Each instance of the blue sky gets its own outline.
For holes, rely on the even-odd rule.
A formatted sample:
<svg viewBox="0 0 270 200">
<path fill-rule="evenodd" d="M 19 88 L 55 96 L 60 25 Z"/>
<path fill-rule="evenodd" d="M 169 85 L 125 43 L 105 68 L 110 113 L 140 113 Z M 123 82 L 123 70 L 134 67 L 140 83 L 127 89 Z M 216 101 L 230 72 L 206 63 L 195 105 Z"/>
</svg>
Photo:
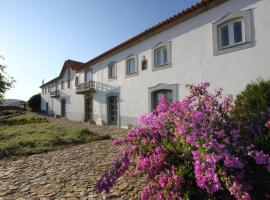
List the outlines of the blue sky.
<svg viewBox="0 0 270 200">
<path fill-rule="evenodd" d="M 0 3 L 1 10 L 0 15 L 0 54 L 5 57 L 4 64 L 8 65 L 7 72 L 17 80 L 15 87 L 6 93 L 5 98 L 15 98 L 27 100 L 34 94 L 40 92 L 39 87 L 43 78 L 46 82 L 58 76 L 65 60 L 72 59 L 85 62 L 148 28 L 199 1 L 197 0 L 22 0 L 1 0 Z"/>
</svg>

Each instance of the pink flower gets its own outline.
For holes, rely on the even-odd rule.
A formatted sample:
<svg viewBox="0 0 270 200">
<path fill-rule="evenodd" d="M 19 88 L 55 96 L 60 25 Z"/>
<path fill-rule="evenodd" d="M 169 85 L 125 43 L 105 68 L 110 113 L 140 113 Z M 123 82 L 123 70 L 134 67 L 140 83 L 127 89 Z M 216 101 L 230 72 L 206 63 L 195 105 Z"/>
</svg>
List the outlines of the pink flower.
<svg viewBox="0 0 270 200">
<path fill-rule="evenodd" d="M 266 127 L 270 128 L 270 118 L 265 124 Z"/>
</svg>

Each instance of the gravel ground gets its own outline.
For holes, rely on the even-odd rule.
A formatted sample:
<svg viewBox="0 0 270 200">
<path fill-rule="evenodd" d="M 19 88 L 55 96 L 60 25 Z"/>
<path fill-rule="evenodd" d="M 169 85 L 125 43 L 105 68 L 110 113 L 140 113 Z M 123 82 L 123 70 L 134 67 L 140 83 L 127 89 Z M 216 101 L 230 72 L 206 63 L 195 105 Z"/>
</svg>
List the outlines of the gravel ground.
<svg viewBox="0 0 270 200">
<path fill-rule="evenodd" d="M 138 199 L 142 187 L 144 183 L 142 179 L 138 179 L 138 177 L 130 177 L 126 176 L 121 178 L 116 186 L 113 187 L 111 193 L 107 195 L 103 194 L 97 195 L 95 191 L 95 185 L 98 178 L 102 172 L 109 168 L 110 163 L 114 157 L 118 149 L 111 145 L 111 140 L 103 140 L 75 146 L 59 150 L 46 153 L 29 156 L 19 157 L 14 157 L 0 160 L 0 200 L 29 199 L 105 199 Z M 92 131 L 104 134 L 110 134 L 113 138 L 121 136 L 127 132 L 124 130 L 109 126 L 98 126 L 82 122 L 72 122 L 67 120 L 59 119 L 49 118 L 52 123 L 64 123 L 68 126 L 75 126 L 88 128 Z"/>
</svg>

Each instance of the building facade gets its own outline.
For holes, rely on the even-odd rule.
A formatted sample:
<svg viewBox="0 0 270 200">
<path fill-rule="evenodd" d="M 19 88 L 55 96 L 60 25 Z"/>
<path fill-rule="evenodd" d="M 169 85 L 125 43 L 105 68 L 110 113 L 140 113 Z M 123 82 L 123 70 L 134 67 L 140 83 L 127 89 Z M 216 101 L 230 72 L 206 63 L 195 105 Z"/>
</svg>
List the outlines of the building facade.
<svg viewBox="0 0 270 200">
<path fill-rule="evenodd" d="M 219 87 L 223 87 L 226 94 L 237 94 L 244 89 L 247 84 L 259 78 L 270 78 L 270 72 L 270 36 L 270 23 L 269 16 L 270 0 L 205 0 L 147 30 L 93 59 L 85 63 L 76 62 L 69 60 L 65 62 L 61 72 L 57 78 L 42 85 L 42 100 L 41 109 L 49 114 L 64 117 L 71 120 L 82 121 L 92 121 L 100 125 L 107 124 L 112 124 L 124 127 L 137 124 L 138 117 L 154 109 L 161 94 L 165 92 L 170 100 L 180 99 L 187 95 L 186 84 L 195 84 L 206 81 L 210 82 L 212 90 Z"/>
</svg>

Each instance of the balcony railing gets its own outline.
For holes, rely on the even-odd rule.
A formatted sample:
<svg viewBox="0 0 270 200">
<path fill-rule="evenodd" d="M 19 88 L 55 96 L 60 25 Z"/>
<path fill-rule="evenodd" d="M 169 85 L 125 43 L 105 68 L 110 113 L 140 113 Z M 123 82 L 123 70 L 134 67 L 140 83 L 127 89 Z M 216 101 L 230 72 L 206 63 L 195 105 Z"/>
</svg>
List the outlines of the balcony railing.
<svg viewBox="0 0 270 200">
<path fill-rule="evenodd" d="M 59 90 L 55 90 L 50 92 L 50 97 L 57 98 L 55 97 L 59 97 Z"/>
<path fill-rule="evenodd" d="M 76 93 L 79 94 L 83 94 L 89 92 L 95 92 L 96 88 L 96 86 L 95 81 L 88 81 L 86 82 L 85 82 L 76 86 Z"/>
</svg>

